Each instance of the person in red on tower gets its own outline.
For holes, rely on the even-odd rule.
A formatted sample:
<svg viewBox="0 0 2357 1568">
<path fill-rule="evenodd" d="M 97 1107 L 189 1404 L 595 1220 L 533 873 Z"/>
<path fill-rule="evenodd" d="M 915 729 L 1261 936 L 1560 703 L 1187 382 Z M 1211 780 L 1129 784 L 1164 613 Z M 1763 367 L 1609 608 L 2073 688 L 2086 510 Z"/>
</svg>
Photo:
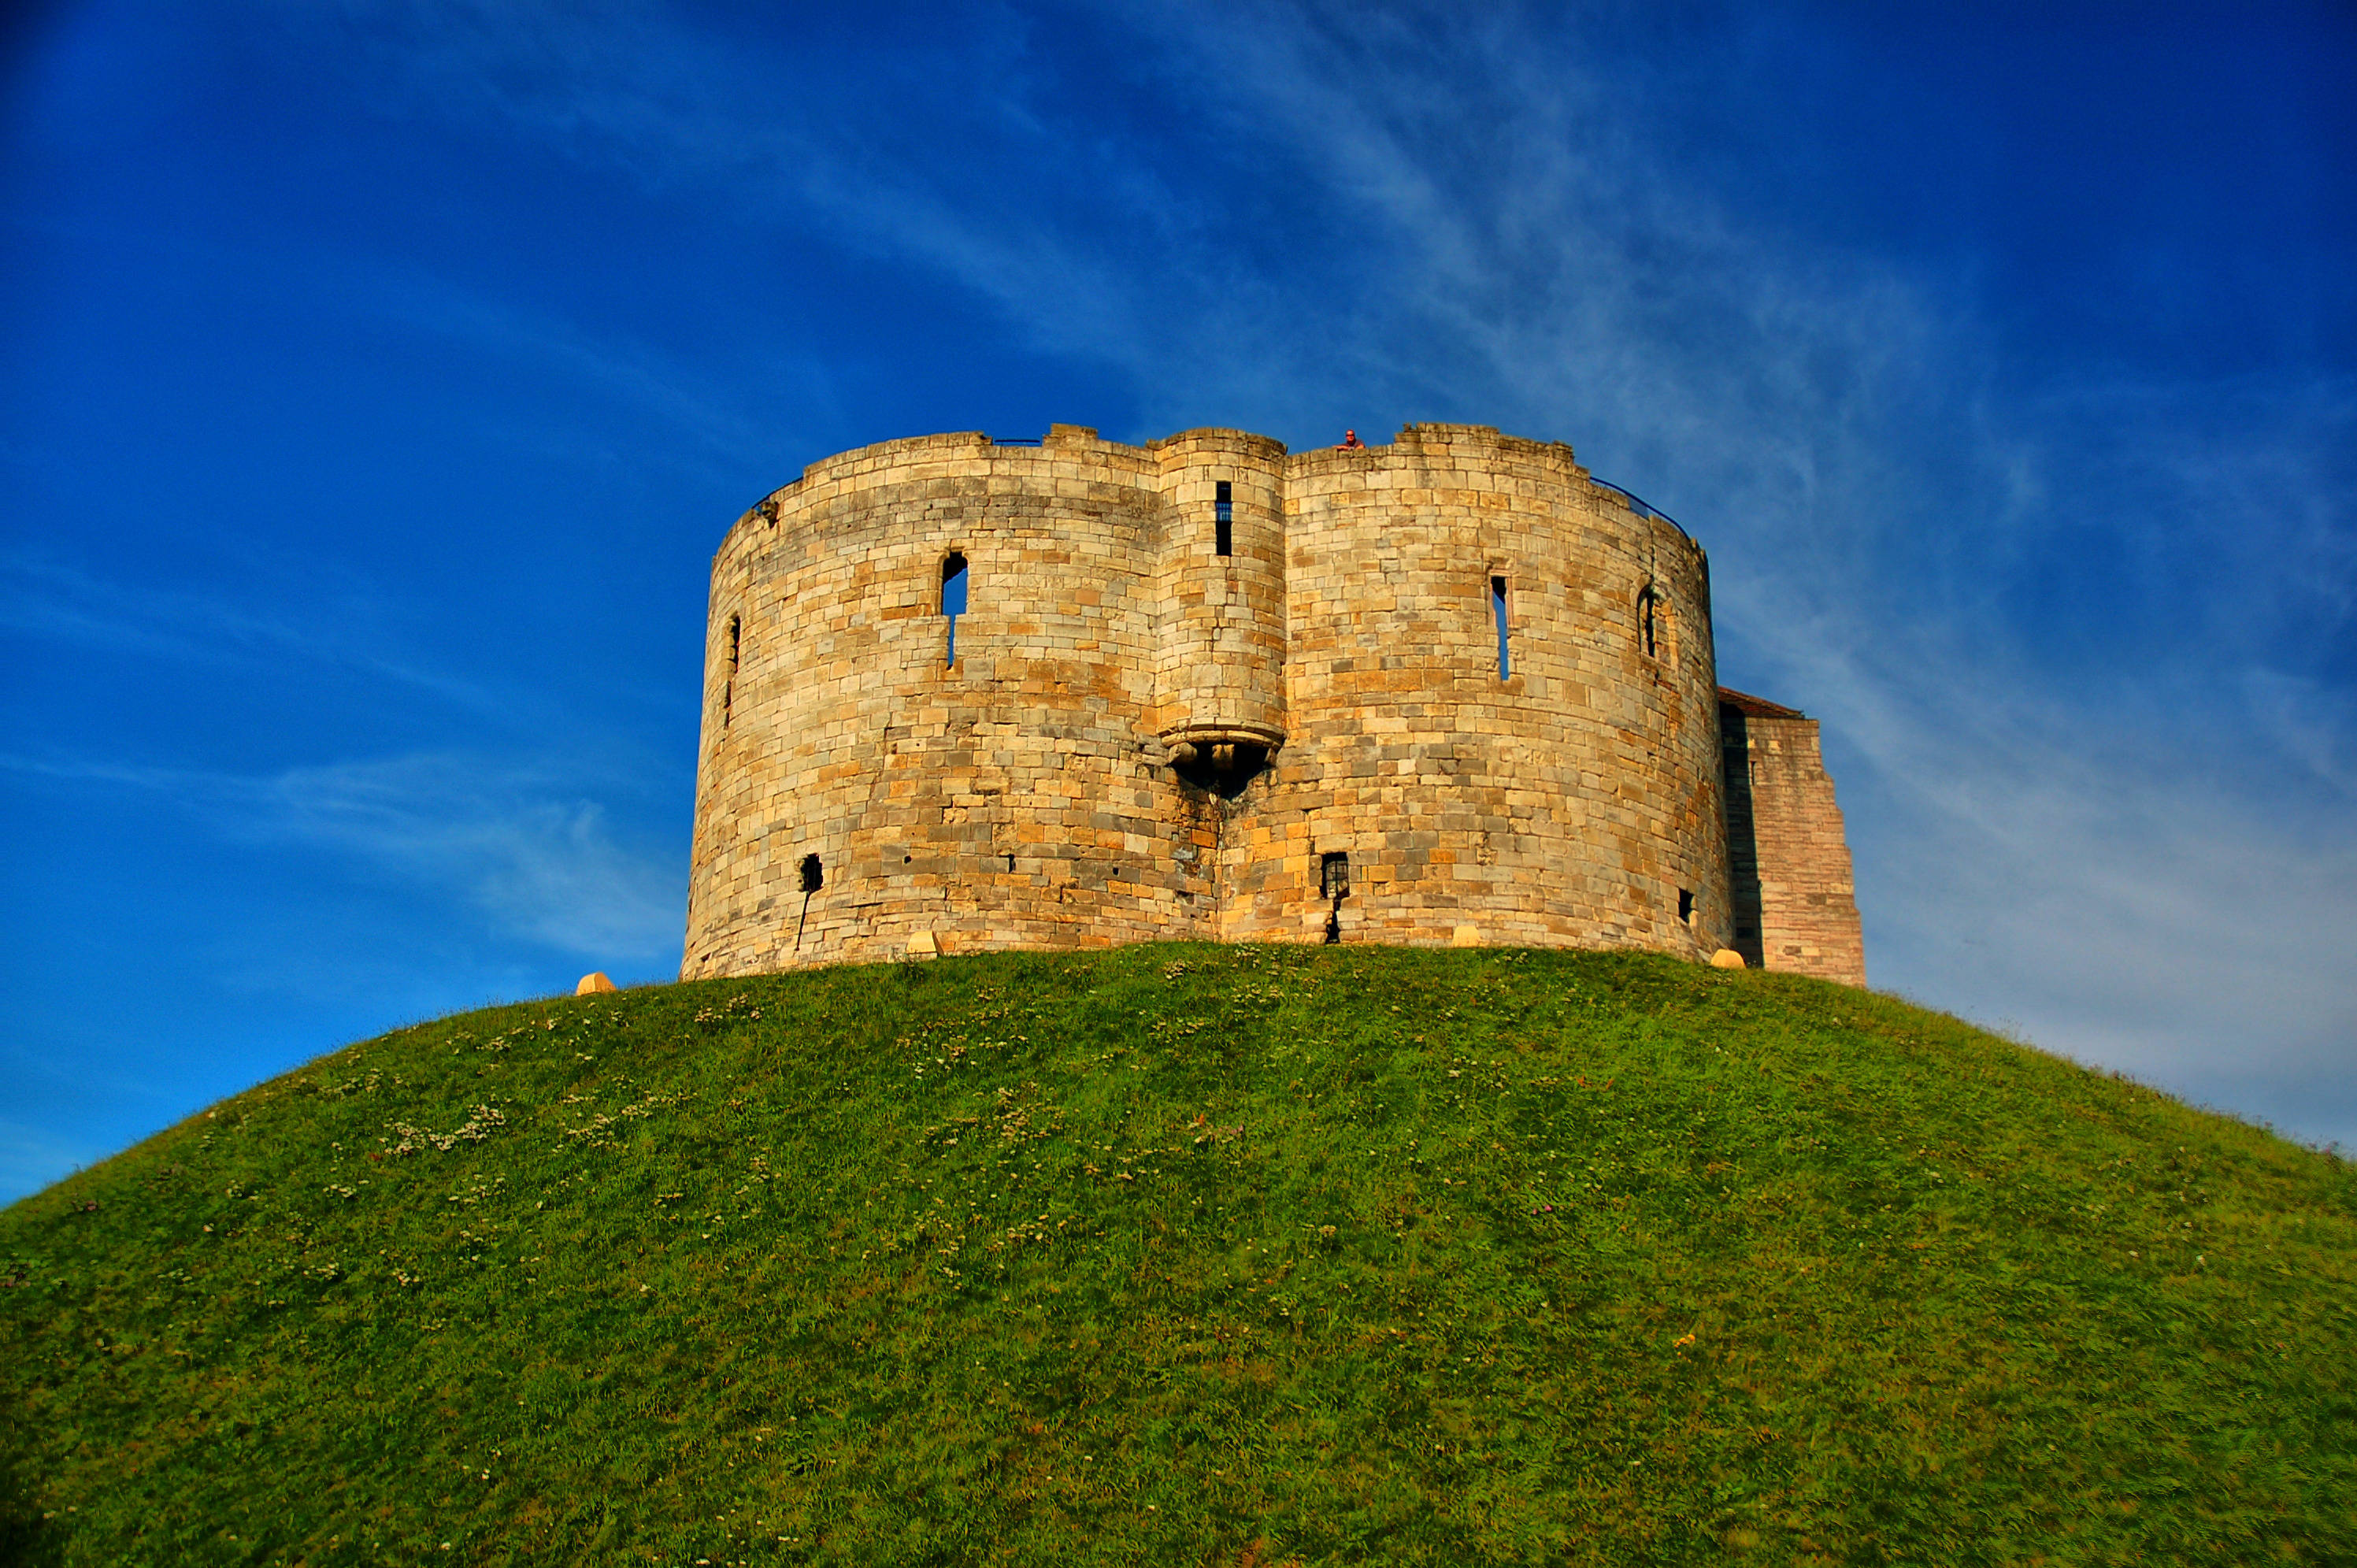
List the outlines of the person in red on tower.
<svg viewBox="0 0 2357 1568">
<path fill-rule="evenodd" d="M 1338 449 L 1364 449 L 1364 445 L 1357 436 L 1354 430 L 1346 430 L 1345 439 L 1339 445 Z"/>
</svg>

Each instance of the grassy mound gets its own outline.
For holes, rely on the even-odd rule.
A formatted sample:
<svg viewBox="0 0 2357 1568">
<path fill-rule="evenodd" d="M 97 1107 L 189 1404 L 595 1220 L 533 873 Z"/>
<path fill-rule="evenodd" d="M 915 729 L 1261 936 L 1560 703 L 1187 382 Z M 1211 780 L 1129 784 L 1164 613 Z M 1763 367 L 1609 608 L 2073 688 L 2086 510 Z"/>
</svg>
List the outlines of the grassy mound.
<svg viewBox="0 0 2357 1568">
<path fill-rule="evenodd" d="M 0 1375 L 17 1450 L 0 1537 L 29 1560 L 71 1563 L 776 1563 L 2347 1562 L 2357 1555 L 2357 1176 L 2346 1164 L 1891 1000 L 1814 983 L 1623 954 L 1153 947 L 1088 955 L 1004 955 L 682 986 L 497 1008 L 406 1029 L 322 1058 L 0 1213 Z"/>
</svg>

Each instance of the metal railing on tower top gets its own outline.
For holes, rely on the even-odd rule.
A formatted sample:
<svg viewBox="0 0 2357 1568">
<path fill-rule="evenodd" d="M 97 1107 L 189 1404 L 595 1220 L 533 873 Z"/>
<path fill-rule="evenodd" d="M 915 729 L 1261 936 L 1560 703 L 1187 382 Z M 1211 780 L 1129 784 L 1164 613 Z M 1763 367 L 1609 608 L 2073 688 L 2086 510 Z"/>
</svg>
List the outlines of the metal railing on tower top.
<svg viewBox="0 0 2357 1568">
<path fill-rule="evenodd" d="M 1637 495 L 1622 487 L 1590 475 L 1591 482 L 1621 496 L 1640 516 L 1667 521 L 1692 543 L 1693 536 L 1674 518 L 1653 507 Z"/>
</svg>

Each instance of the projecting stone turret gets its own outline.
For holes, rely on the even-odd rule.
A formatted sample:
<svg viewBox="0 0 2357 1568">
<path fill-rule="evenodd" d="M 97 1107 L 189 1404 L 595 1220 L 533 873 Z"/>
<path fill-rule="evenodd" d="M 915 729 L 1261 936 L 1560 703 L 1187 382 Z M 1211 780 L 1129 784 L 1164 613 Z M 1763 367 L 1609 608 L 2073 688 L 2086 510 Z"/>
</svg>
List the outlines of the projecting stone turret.
<svg viewBox="0 0 2357 1568">
<path fill-rule="evenodd" d="M 1232 431 L 1189 432 L 1158 445 L 1164 506 L 1154 560 L 1158 636 L 1153 728 L 1182 765 L 1195 763 L 1218 774 L 1248 773 L 1286 740 L 1286 450 L 1276 442 Z"/>
<path fill-rule="evenodd" d="M 1839 940 L 1769 941 L 1737 912 L 1724 771 L 1705 555 L 1680 528 L 1578 467 L 1568 447 L 1502 436 L 1488 426 L 1409 425 L 1391 446 L 1291 453 L 1265 436 L 1202 429 L 1134 448 L 1061 424 L 1036 446 L 962 434 L 887 443 L 820 462 L 740 520 L 716 557 L 684 977 L 992 947 L 1094 945 L 1160 938 L 1652 947 L 1704 960 L 1723 947 L 1862 983 Z M 1843 864 L 1810 886 L 1847 897 L 1846 852 L 1822 811 L 1807 830 L 1747 840 L 1750 886 L 1795 884 L 1777 854 L 1821 854 L 1826 820 Z"/>
</svg>

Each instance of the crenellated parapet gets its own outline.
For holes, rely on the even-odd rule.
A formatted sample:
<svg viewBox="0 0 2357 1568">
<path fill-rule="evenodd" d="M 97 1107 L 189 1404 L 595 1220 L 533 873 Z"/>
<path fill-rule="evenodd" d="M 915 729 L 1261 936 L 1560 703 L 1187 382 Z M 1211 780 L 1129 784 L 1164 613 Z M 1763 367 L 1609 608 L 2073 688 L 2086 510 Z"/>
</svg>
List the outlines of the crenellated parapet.
<svg viewBox="0 0 2357 1568">
<path fill-rule="evenodd" d="M 1580 468 L 1569 448 L 1469 425 L 1415 424 L 1388 446 L 1301 452 L 1239 430 L 1194 430 L 1136 447 L 1060 424 L 1035 446 L 961 434 L 885 443 L 823 460 L 740 518 L 715 558 L 685 976 L 985 947 L 1087 945 L 1161 938 L 1641 946 L 1702 957 L 1736 939 L 1706 559 L 1681 529 Z"/>
</svg>

